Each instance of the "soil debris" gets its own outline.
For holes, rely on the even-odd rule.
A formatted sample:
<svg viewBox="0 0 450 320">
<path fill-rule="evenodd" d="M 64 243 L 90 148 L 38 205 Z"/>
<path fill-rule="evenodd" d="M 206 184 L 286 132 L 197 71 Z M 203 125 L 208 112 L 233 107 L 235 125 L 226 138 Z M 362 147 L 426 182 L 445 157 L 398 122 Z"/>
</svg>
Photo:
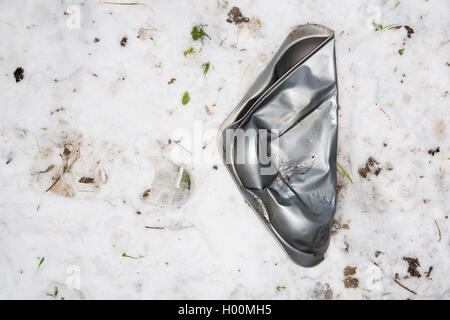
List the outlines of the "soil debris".
<svg viewBox="0 0 450 320">
<path fill-rule="evenodd" d="M 176 80 L 176 78 L 172 78 L 168 83 L 168 85 L 173 84 Z"/>
<path fill-rule="evenodd" d="M 236 25 L 241 23 L 245 23 L 249 22 L 249 18 L 243 16 L 239 8 L 237 7 L 233 7 L 228 13 L 228 17 L 226 20 L 226 22 L 231 23 L 235 23 Z"/>
<path fill-rule="evenodd" d="M 417 269 L 418 266 L 420 266 L 419 260 L 416 258 L 407 257 L 403 257 L 403 261 L 404 259 L 408 264 L 408 273 L 413 277 L 415 277 L 420 278 L 421 276 L 420 272 Z"/>
<path fill-rule="evenodd" d="M 333 222 L 332 231 L 332 235 L 335 235 L 340 229 L 349 230 L 350 228 L 348 224 L 347 223 L 341 224 L 341 222 L 335 219 Z M 289 181 L 288 177 L 285 177 L 288 179 L 285 179 Z"/>
<path fill-rule="evenodd" d="M 440 148 L 438 145 L 438 147 L 433 149 L 429 149 L 428 152 L 430 155 L 434 156 L 435 154 L 440 152 Z"/>
<path fill-rule="evenodd" d="M 55 166 L 56 165 L 52 164 L 48 167 L 46 167 L 48 168 L 42 171 L 39 171 L 40 174 L 46 173 L 52 170 Z"/>
<path fill-rule="evenodd" d="M 51 112 L 50 111 L 50 115 L 53 115 L 55 113 L 61 112 L 65 110 L 65 108 L 64 107 L 60 107 L 55 110 Z"/>
<path fill-rule="evenodd" d="M 82 177 L 79 179 L 79 183 L 83 183 L 87 184 L 94 183 L 94 178 L 90 177 Z"/>
<path fill-rule="evenodd" d="M 359 280 L 356 278 L 348 277 L 343 280 L 345 288 L 358 288 L 359 284 Z"/>
<path fill-rule="evenodd" d="M 151 191 L 151 189 L 148 189 L 143 192 L 141 197 L 144 199 L 148 198 L 149 195 Z"/>
<path fill-rule="evenodd" d="M 359 280 L 356 278 L 351 276 L 356 274 L 356 271 L 357 267 L 346 266 L 344 270 L 344 275 L 345 277 L 343 281 L 344 283 L 345 288 L 358 288 L 359 284 Z"/>
<path fill-rule="evenodd" d="M 212 115 L 213 113 L 207 105 L 205 105 L 205 111 L 208 115 Z"/>
<path fill-rule="evenodd" d="M 123 47 L 125 47 L 127 43 L 128 39 L 127 37 L 123 37 L 120 42 L 120 45 Z"/>
<path fill-rule="evenodd" d="M 67 147 L 68 146 L 64 146 L 64 148 L 63 155 L 67 157 L 69 156 L 71 152 Z"/>
<path fill-rule="evenodd" d="M 428 271 L 426 273 L 425 271 L 426 278 L 429 278 L 433 270 L 433 266 L 430 266 Z"/>
<path fill-rule="evenodd" d="M 80 157 L 80 144 L 73 145 L 72 143 L 65 143 L 63 151 L 60 155 L 62 159 L 62 163 L 61 167 L 58 171 L 57 175 L 52 178 L 53 182 L 46 190 L 45 192 L 51 191 L 54 193 L 63 195 L 67 197 L 73 197 L 74 193 L 72 188 L 70 184 L 66 184 L 64 183 L 56 188 L 54 188 L 61 180 L 66 173 L 70 172 L 72 168 L 75 163 Z M 71 151 L 68 146 L 72 149 Z"/>
<path fill-rule="evenodd" d="M 373 173 L 377 176 L 379 175 L 382 169 L 379 166 L 380 163 L 375 159 L 373 157 L 369 157 L 364 167 L 361 167 L 358 171 L 359 175 L 363 178 L 367 178 L 367 177 L 369 173 Z"/>
<path fill-rule="evenodd" d="M 414 33 L 414 29 L 409 26 L 404 25 L 406 26 L 403 27 L 407 30 L 407 37 L 410 38 L 412 37 L 410 36 Z"/>
<path fill-rule="evenodd" d="M 14 72 L 14 75 L 16 83 L 17 83 L 24 79 L 24 69 L 22 67 L 18 67 Z"/>
<path fill-rule="evenodd" d="M 344 270 L 344 276 L 350 276 L 356 274 L 356 271 L 357 267 L 346 266 Z"/>
</svg>

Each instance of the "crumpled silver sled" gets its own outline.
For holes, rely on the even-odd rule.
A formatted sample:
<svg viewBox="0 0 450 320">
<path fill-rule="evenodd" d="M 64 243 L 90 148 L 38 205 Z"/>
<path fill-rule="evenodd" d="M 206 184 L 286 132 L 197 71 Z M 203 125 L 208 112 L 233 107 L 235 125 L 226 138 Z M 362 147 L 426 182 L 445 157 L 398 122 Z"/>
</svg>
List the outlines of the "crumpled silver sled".
<svg viewBox="0 0 450 320">
<path fill-rule="evenodd" d="M 337 89 L 334 44 L 334 32 L 323 26 L 310 24 L 296 27 L 289 35 L 268 65 L 255 82 L 238 105 L 222 124 L 218 137 L 219 146 L 225 165 L 248 203 L 275 237 L 293 261 L 302 266 L 311 267 L 321 262 L 328 246 L 336 203 L 337 100 Z"/>
</svg>

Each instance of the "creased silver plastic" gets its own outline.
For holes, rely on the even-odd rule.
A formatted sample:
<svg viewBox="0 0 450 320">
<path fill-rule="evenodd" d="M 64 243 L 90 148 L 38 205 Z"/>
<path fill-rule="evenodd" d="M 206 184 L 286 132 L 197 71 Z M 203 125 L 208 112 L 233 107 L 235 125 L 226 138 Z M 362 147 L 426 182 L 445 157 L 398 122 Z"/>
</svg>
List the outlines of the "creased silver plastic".
<svg viewBox="0 0 450 320">
<path fill-rule="evenodd" d="M 309 24 L 296 27 L 288 36 L 263 72 L 262 72 L 238 105 L 222 124 L 218 137 L 219 146 L 225 165 L 248 203 L 294 262 L 305 267 L 315 266 L 322 261 L 329 243 L 336 202 L 337 101 L 337 90 L 334 43 L 334 32 L 324 26 Z M 269 137 L 265 145 L 261 144 L 262 134 L 249 134 L 246 139 L 238 139 L 238 133 L 259 132 L 266 129 Z M 252 157 L 262 161 L 255 162 L 237 161 L 240 157 L 247 160 Z M 269 160 L 261 158 L 261 149 Z"/>
</svg>

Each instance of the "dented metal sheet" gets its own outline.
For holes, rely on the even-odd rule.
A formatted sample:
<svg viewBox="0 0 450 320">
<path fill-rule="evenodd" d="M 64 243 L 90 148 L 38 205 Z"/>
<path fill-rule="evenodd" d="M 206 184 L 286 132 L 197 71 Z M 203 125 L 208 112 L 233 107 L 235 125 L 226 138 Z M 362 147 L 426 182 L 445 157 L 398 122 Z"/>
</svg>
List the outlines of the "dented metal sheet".
<svg viewBox="0 0 450 320">
<path fill-rule="evenodd" d="M 303 25 L 295 28 L 289 35 L 268 65 L 260 75 L 241 101 L 224 122 L 220 129 L 218 141 L 224 162 L 235 182 L 250 205 L 290 257 L 301 266 L 310 267 L 321 262 L 328 246 L 336 202 L 337 99 L 337 89 L 334 48 L 334 31 L 319 25 Z"/>
</svg>

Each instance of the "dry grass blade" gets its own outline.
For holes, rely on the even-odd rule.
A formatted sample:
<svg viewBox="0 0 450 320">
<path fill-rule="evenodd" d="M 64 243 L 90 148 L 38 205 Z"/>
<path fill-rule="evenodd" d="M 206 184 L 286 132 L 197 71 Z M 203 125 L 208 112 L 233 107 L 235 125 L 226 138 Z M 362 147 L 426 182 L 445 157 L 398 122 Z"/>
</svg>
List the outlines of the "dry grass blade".
<svg viewBox="0 0 450 320">
<path fill-rule="evenodd" d="M 162 230 L 166 228 L 165 227 L 153 226 L 145 226 L 145 228 L 150 229 Z"/>
<path fill-rule="evenodd" d="M 99 1 L 99 4 L 104 4 L 121 5 L 141 5 L 147 7 L 148 7 L 148 5 L 144 3 L 134 2 L 127 3 L 119 2 L 102 1 Z"/>
<path fill-rule="evenodd" d="M 154 12 L 152 8 L 146 4 L 141 2 L 120 2 L 102 1 L 97 2 L 100 4 L 121 5 L 128 5 L 126 6 L 138 5 L 143 6 L 148 8 Z"/>
<path fill-rule="evenodd" d="M 438 240 L 440 243 L 441 239 L 441 232 L 438 222 L 434 219 L 433 219 L 438 230 L 439 236 L 439 240 Z"/>
<path fill-rule="evenodd" d="M 393 280 L 400 286 L 411 293 L 415 295 L 416 295 L 418 294 L 414 291 L 408 288 L 395 279 Z"/>
</svg>

